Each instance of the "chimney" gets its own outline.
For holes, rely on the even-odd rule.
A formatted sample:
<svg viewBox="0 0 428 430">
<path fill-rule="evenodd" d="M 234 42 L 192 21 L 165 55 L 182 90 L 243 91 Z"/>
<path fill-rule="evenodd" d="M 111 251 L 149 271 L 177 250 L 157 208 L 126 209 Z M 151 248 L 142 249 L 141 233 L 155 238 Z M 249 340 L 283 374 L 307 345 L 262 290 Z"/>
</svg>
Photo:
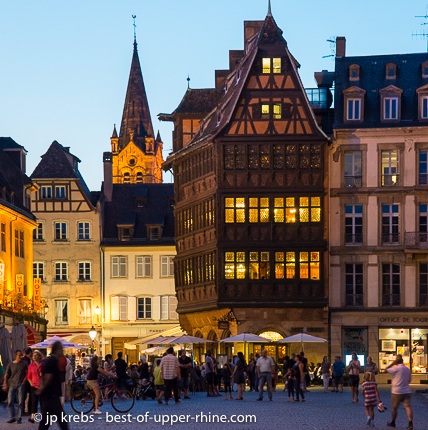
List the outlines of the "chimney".
<svg viewBox="0 0 428 430">
<path fill-rule="evenodd" d="M 112 200 L 113 185 L 112 180 L 112 154 L 109 152 L 104 152 L 103 155 L 104 175 L 103 188 L 104 198 L 106 202 L 111 202 Z"/>
<path fill-rule="evenodd" d="M 336 40 L 336 57 L 339 58 L 345 57 L 346 51 L 346 38 L 344 37 L 337 37 Z"/>
<path fill-rule="evenodd" d="M 259 33 L 264 23 L 264 21 L 244 21 L 244 42 L 245 50 L 247 50 L 247 43 L 248 41 L 254 34 Z"/>
</svg>

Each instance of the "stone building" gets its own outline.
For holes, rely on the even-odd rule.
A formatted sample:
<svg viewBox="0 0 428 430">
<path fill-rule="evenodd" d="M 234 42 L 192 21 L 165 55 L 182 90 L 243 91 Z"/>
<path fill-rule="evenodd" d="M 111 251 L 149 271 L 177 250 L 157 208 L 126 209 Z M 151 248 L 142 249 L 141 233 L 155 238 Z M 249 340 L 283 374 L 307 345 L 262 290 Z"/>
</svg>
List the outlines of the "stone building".
<svg viewBox="0 0 428 430">
<path fill-rule="evenodd" d="M 46 317 L 49 321 L 48 336 L 58 335 L 68 340 L 91 348 L 92 342 L 88 334 L 92 326 L 100 326 L 101 305 L 100 300 L 100 217 L 97 205 L 99 194 L 90 192 L 78 168 L 79 159 L 71 153 L 70 149 L 54 141 L 44 155 L 30 177 L 38 186 L 38 191 L 34 194 L 32 202 L 32 211 L 37 218 L 38 226 L 34 233 L 34 276 L 42 280 L 42 298 L 46 301 L 48 308 Z M 94 345 L 98 350 L 98 338 Z"/>
<path fill-rule="evenodd" d="M 149 338 L 168 330 L 180 332 L 176 310 L 173 261 L 175 253 L 173 205 L 174 201 L 174 184 L 162 184 L 162 143 L 159 136 L 153 140 L 153 128 L 138 57 L 136 42 L 134 40 L 134 50 L 120 133 L 114 131 L 111 141 L 111 152 L 104 153 L 104 180 L 100 202 L 102 213 L 101 261 L 102 267 L 102 316 L 103 320 L 102 339 L 104 344 L 103 353 L 124 352 L 130 362 L 138 360 L 141 346 L 131 342 L 143 337 Z"/>
<path fill-rule="evenodd" d="M 272 340 L 306 330 L 327 339 L 327 262 L 324 175 L 324 151 L 327 140 L 326 134 L 321 130 L 297 71 L 300 65 L 290 52 L 270 10 L 265 21 L 244 22 L 245 42 L 244 50 L 229 51 L 230 70 L 216 70 L 216 89 L 188 90 L 173 114 L 159 114 L 160 119 L 175 122 L 173 151 L 164 164 L 164 170 L 172 169 L 174 174 L 177 256 L 175 260 L 176 286 L 180 324 L 190 334 L 216 341 L 237 333 L 254 332 Z M 286 346 L 277 347 L 268 345 L 269 353 L 281 360 L 288 351 Z M 319 114 L 319 123 L 330 116 Z M 264 345 L 254 345 L 254 351 L 260 351 Z M 230 352 L 221 345 L 218 352 Z M 326 99 L 324 109 L 328 109 Z"/>
<path fill-rule="evenodd" d="M 386 382 L 387 376 L 383 371 L 391 361 L 394 353 L 402 353 L 406 364 L 413 370 L 415 382 L 427 372 L 428 300 L 428 237 L 427 233 L 428 207 L 427 163 L 428 147 L 428 53 L 345 57 L 345 38 L 337 38 L 334 142 L 330 148 L 329 163 L 329 233 L 330 258 L 329 279 L 329 298 L 331 329 L 331 356 L 338 354 L 347 358 L 356 351 L 364 362 L 369 354 L 380 367 L 379 382 Z"/>
<path fill-rule="evenodd" d="M 5 326 L 10 333 L 15 323 L 23 321 L 28 333 L 28 343 L 32 344 L 46 338 L 46 321 L 42 310 L 39 283 L 33 279 L 33 232 L 37 226 L 36 218 L 31 212 L 31 197 L 37 191 L 37 186 L 25 173 L 26 149 L 9 137 L 1 137 L 0 142 L 0 307 L 0 326 Z M 7 360 L 2 356 L 3 365 L 7 365 Z"/>
</svg>

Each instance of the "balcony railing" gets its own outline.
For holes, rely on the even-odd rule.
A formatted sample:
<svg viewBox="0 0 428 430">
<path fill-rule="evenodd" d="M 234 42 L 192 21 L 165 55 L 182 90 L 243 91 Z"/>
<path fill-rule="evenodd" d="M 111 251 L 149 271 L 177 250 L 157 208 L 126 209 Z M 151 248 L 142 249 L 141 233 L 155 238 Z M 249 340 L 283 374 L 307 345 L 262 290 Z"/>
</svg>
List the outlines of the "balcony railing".
<svg viewBox="0 0 428 430">
<path fill-rule="evenodd" d="M 363 241 L 363 237 L 362 233 L 358 234 L 345 234 L 345 244 L 348 245 L 362 245 Z"/>
<path fill-rule="evenodd" d="M 399 233 L 393 233 L 389 234 L 382 234 L 382 244 L 398 244 L 399 242 Z"/>
<path fill-rule="evenodd" d="M 393 174 L 391 175 L 382 175 L 382 186 L 397 186 L 399 181 L 399 175 L 397 174 Z"/>
<path fill-rule="evenodd" d="M 405 247 L 409 249 L 428 249 L 428 232 L 406 232 L 405 235 Z"/>
<path fill-rule="evenodd" d="M 347 294 L 346 297 L 346 306 L 363 306 L 363 295 L 361 294 Z"/>
<path fill-rule="evenodd" d="M 382 295 L 382 306 L 400 306 L 400 294 L 386 294 Z"/>
<path fill-rule="evenodd" d="M 345 187 L 362 187 L 362 176 L 345 176 Z"/>
</svg>

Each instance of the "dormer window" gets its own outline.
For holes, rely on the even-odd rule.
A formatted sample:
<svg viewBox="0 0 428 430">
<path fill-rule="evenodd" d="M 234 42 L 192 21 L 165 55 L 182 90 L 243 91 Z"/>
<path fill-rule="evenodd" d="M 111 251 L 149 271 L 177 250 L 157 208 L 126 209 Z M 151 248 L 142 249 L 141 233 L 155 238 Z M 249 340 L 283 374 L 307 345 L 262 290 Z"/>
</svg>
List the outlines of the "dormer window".
<svg viewBox="0 0 428 430">
<path fill-rule="evenodd" d="M 349 80 L 352 81 L 358 81 L 360 78 L 360 67 L 358 64 L 354 64 L 349 67 Z"/>
<path fill-rule="evenodd" d="M 262 64 L 263 74 L 277 73 L 281 73 L 281 58 L 263 58 L 262 60 Z"/>
<path fill-rule="evenodd" d="M 422 72 L 422 78 L 428 78 L 428 61 L 426 61 L 421 64 Z"/>
<path fill-rule="evenodd" d="M 364 96 L 366 91 L 358 87 L 354 86 L 343 91 L 344 101 L 344 120 L 356 122 L 357 121 L 363 121 L 364 117 Z"/>
<path fill-rule="evenodd" d="M 161 239 L 161 225 L 148 225 L 147 228 L 147 234 L 148 240 L 153 241 L 157 241 Z"/>
<path fill-rule="evenodd" d="M 131 227 L 119 227 L 119 240 L 124 241 L 130 241 L 131 239 L 132 231 Z"/>
<path fill-rule="evenodd" d="M 381 98 L 381 121 L 387 122 L 400 120 L 401 116 L 401 95 L 403 90 L 393 85 L 391 85 L 379 91 Z"/>
<path fill-rule="evenodd" d="M 397 66 L 393 63 L 388 63 L 385 68 L 386 72 L 386 79 L 396 79 L 396 68 Z"/>
<path fill-rule="evenodd" d="M 418 119 L 420 120 L 424 120 L 424 121 L 428 120 L 428 84 L 417 89 L 416 91 L 418 95 Z"/>
</svg>

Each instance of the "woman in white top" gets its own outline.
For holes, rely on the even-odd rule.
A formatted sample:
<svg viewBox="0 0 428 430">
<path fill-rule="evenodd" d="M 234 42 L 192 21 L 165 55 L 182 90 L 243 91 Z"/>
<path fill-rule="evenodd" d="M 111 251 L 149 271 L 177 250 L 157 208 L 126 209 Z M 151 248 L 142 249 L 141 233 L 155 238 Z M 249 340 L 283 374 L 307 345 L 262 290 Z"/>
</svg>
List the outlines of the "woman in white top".
<svg viewBox="0 0 428 430">
<path fill-rule="evenodd" d="M 357 358 L 357 353 L 352 353 L 352 359 L 349 364 L 347 370 L 348 370 L 350 386 L 351 388 L 352 403 L 359 402 L 359 374 L 361 367 L 359 360 Z"/>
</svg>

